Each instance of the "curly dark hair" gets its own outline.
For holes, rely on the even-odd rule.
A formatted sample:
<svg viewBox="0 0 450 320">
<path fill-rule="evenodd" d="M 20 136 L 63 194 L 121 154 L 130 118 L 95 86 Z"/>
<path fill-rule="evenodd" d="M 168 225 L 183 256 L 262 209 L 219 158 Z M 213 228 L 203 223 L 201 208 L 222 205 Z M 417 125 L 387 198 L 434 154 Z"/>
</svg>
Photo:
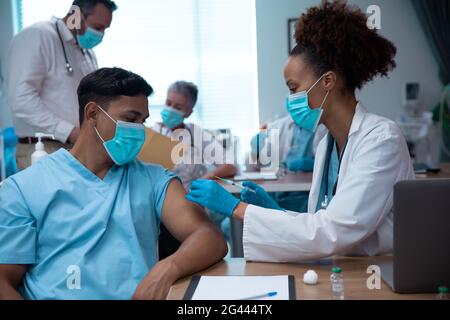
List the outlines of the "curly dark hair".
<svg viewBox="0 0 450 320">
<path fill-rule="evenodd" d="M 326 0 L 320 5 L 311 8 L 301 16 L 296 28 L 295 36 L 297 45 L 291 52 L 291 56 L 302 55 L 311 66 L 318 77 L 329 71 L 336 71 L 343 77 L 346 89 L 352 92 L 357 88 L 361 89 L 365 83 L 369 82 L 377 75 L 385 76 L 397 66 L 394 60 L 397 50 L 393 43 L 378 34 L 376 30 L 372 30 L 367 27 L 367 16 L 359 8 L 350 6 L 344 1 L 331 1 Z"/>
</svg>

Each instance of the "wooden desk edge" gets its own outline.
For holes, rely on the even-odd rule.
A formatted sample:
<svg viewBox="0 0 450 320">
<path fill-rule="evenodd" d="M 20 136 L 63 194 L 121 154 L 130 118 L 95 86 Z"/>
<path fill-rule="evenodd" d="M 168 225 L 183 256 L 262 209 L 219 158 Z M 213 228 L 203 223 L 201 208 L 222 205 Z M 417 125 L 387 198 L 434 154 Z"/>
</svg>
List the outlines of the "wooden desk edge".
<svg viewBox="0 0 450 320">
<path fill-rule="evenodd" d="M 206 276 L 240 276 L 245 275 L 249 276 L 256 275 L 294 275 L 296 284 L 296 295 L 298 300 L 326 300 L 331 299 L 331 291 L 329 281 L 329 277 L 331 273 L 331 259 L 320 260 L 320 263 L 285 264 L 269 263 L 246 262 L 243 258 L 232 258 L 224 260 L 196 274 Z M 349 300 L 403 300 L 408 299 L 415 300 L 420 299 L 425 300 L 434 299 L 436 294 L 399 294 L 395 293 L 380 279 L 381 289 L 367 289 L 367 279 L 371 276 L 366 269 L 371 265 L 375 265 L 379 262 L 393 259 L 389 256 L 381 256 L 379 257 L 365 257 L 361 258 L 345 257 L 337 257 L 336 262 L 343 270 L 344 275 L 345 297 Z M 181 300 L 183 297 L 190 282 L 191 275 L 178 281 L 172 286 L 168 298 L 170 300 Z M 311 286 L 303 283 L 303 274 L 310 269 L 315 270 L 319 276 L 319 281 L 317 285 Z"/>
</svg>

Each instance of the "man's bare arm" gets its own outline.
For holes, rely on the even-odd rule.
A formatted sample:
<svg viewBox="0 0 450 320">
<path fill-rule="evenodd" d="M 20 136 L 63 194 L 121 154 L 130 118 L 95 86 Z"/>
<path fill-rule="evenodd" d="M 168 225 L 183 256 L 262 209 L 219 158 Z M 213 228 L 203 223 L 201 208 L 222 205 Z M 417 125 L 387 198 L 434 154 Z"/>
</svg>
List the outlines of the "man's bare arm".
<svg viewBox="0 0 450 320">
<path fill-rule="evenodd" d="M 162 220 L 169 232 L 182 243 L 181 247 L 171 256 L 159 262 L 150 272 L 138 287 L 133 297 L 136 299 L 165 299 L 172 284 L 178 279 L 206 268 L 217 262 L 225 256 L 227 252 L 227 246 L 223 236 L 219 230 L 214 226 L 205 213 L 200 207 L 188 201 L 184 197 L 186 192 L 178 180 L 173 180 L 169 185 L 163 207 Z"/>
<path fill-rule="evenodd" d="M 168 201 L 164 204 L 163 217 L 163 221 L 169 232 L 178 240 L 182 243 L 181 247 L 170 257 L 180 270 L 180 277 L 185 276 L 206 268 L 222 259 L 228 251 L 226 242 L 220 230 L 216 227 L 213 224 L 202 208 L 185 199 L 185 190 L 178 181 L 174 181 L 167 194 L 173 196 L 168 199 L 177 199 Z"/>
<path fill-rule="evenodd" d="M 23 300 L 23 297 L 19 294 L 17 290 L 27 270 L 27 265 L 0 265 L 0 300 Z"/>
</svg>

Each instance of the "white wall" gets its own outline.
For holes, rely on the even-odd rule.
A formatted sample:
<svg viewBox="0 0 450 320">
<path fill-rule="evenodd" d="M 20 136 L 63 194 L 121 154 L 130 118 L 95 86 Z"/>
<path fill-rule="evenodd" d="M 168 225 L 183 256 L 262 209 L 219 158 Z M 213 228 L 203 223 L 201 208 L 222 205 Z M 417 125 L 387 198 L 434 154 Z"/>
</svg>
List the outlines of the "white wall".
<svg viewBox="0 0 450 320">
<path fill-rule="evenodd" d="M 365 11 L 370 4 L 380 5 L 382 17 L 382 28 L 380 33 L 388 38 L 397 46 L 398 52 L 396 59 L 398 66 L 389 78 L 376 79 L 373 83 L 366 86 L 358 96 L 372 112 L 395 119 L 401 109 L 402 86 L 405 82 L 418 81 L 422 84 L 424 97 L 424 106 L 429 107 L 435 105 L 438 101 L 442 87 L 438 77 L 438 68 L 414 10 L 409 0 L 351 0 L 350 2 L 359 6 Z M 285 114 L 284 102 L 288 91 L 284 83 L 283 74 L 283 68 L 288 54 L 287 19 L 298 17 L 310 6 L 318 4 L 319 0 L 256 0 L 257 39 L 258 53 L 258 69 L 260 116 L 262 124 L 281 113 Z"/>
<path fill-rule="evenodd" d="M 278 115 L 286 113 L 285 108 L 285 98 L 288 93 L 283 76 L 283 71 L 284 65 L 288 56 L 288 29 L 287 22 L 289 18 L 296 18 L 308 7 L 316 3 L 316 0 L 256 0 L 256 6 L 257 49 L 258 68 L 259 116 L 262 124 Z"/>
<path fill-rule="evenodd" d="M 398 52 L 396 57 L 397 67 L 391 74 L 389 78 L 378 79 L 363 89 L 359 96 L 361 100 L 366 101 L 372 111 L 394 119 L 397 115 L 402 105 L 402 88 L 406 82 L 420 82 L 422 87 L 424 108 L 428 109 L 438 103 L 443 87 L 439 79 L 439 72 L 437 64 L 415 11 L 409 0 L 357 0 L 351 1 L 366 9 L 370 4 L 377 4 L 381 7 L 382 19 L 382 28 L 380 33 L 392 41 L 397 47 Z"/>
<path fill-rule="evenodd" d="M 13 26 L 12 15 L 11 0 L 0 0 L 0 60 L 2 64 L 2 76 L 5 77 L 5 65 L 4 65 L 7 54 L 9 43 L 12 38 L 13 34 Z M 12 122 L 9 108 L 6 103 L 6 93 L 0 95 L 0 127 L 7 127 L 12 125 Z M 0 87 L 0 92 L 2 89 Z"/>
</svg>

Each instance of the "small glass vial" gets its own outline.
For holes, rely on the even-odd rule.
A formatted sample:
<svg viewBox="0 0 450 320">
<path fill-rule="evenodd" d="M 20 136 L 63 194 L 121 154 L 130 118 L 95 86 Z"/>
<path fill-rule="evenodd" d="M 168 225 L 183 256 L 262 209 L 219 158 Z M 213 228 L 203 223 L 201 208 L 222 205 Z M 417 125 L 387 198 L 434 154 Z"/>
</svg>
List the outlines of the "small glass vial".
<svg viewBox="0 0 450 320">
<path fill-rule="evenodd" d="M 450 300 L 450 298 L 448 292 L 449 292 L 448 287 L 442 286 L 441 285 L 438 289 L 438 293 L 436 297 L 436 300 Z"/>
<path fill-rule="evenodd" d="M 343 300 L 344 298 L 344 280 L 343 276 L 342 269 L 338 267 L 333 267 L 332 269 L 332 273 L 330 277 L 331 284 L 332 298 L 334 300 Z"/>
</svg>

